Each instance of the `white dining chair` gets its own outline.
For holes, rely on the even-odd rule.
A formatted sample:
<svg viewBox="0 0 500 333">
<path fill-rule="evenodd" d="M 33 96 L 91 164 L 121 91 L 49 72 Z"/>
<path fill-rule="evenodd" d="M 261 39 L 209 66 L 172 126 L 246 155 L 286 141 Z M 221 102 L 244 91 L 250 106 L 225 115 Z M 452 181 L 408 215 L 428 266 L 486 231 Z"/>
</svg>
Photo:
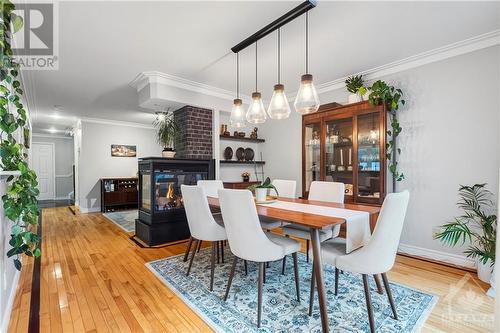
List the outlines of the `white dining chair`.
<svg viewBox="0 0 500 333">
<path fill-rule="evenodd" d="M 213 217 L 208 204 L 207 197 L 202 187 L 196 186 L 181 185 L 181 191 L 183 198 L 184 206 L 191 235 L 194 240 L 195 244 L 188 267 L 186 275 L 189 275 L 194 258 L 198 248 L 198 242 L 205 241 L 209 241 L 212 243 L 211 254 L 211 267 L 210 290 L 211 292 L 213 289 L 215 262 L 216 249 L 218 242 L 227 240 L 227 237 L 225 228 L 216 223 Z"/>
<path fill-rule="evenodd" d="M 217 197 L 217 191 L 223 188 L 223 182 L 220 180 L 198 180 L 196 185 L 203 188 L 206 195 L 213 197 Z M 188 256 L 192 246 L 193 242 L 193 238 L 190 236 L 183 260 L 185 263 L 188 259 Z M 221 216 L 220 212 L 213 212 L 212 210 L 212 214 L 215 220 L 219 225 L 223 226 L 222 216 Z M 220 247 L 223 259 L 224 253 L 224 244 L 221 242 Z M 198 242 L 198 248 L 197 246 L 198 253 L 201 247 L 202 242 Z M 219 261 L 219 246 L 217 246 L 217 256 Z"/>
<path fill-rule="evenodd" d="M 386 273 L 391 270 L 394 264 L 401 235 L 410 196 L 408 191 L 404 191 L 399 193 L 392 193 L 387 195 L 384 201 L 372 236 L 367 245 L 346 255 L 346 245 L 345 240 L 339 239 L 333 239 L 322 243 L 321 250 L 323 262 L 335 266 L 335 296 L 338 292 L 338 286 L 339 270 L 344 271 L 361 274 L 363 280 L 365 296 L 371 332 L 375 333 L 375 326 L 368 279 L 368 275 L 377 275 L 381 274 L 385 289 L 393 313 L 393 317 L 396 321 L 398 317 Z M 314 287 L 315 281 L 314 274 L 315 266 L 312 271 L 311 282 L 309 315 L 312 315 L 312 310 L 314 295 Z"/>
<path fill-rule="evenodd" d="M 290 198 L 296 198 L 296 181 L 292 180 L 287 180 L 275 179 L 271 182 L 275 187 L 279 196 L 279 197 Z M 276 228 L 284 226 L 286 222 L 279 220 L 268 218 L 261 217 L 260 219 L 262 228 L 269 231 Z"/>
<path fill-rule="evenodd" d="M 218 190 L 223 189 L 223 184 L 222 180 L 197 180 L 197 185 L 203 188 L 205 192 L 206 195 L 212 197 L 217 197 L 218 195 Z"/>
<path fill-rule="evenodd" d="M 258 305 L 257 325 L 259 328 L 261 323 L 262 301 L 262 290 L 264 279 L 266 262 L 281 260 L 285 255 L 292 254 L 294 261 L 295 284 L 296 288 L 297 299 L 300 303 L 300 294 L 297 252 L 300 251 L 300 242 L 272 233 L 266 233 L 262 230 L 254 201 L 251 192 L 246 190 L 233 190 L 225 189 L 218 191 L 221 210 L 225 224 L 229 245 L 234 257 L 224 298 L 224 302 L 227 300 L 235 270 L 238 258 L 248 261 L 258 262 L 259 267 L 258 290 Z"/>
<path fill-rule="evenodd" d="M 338 203 L 344 203 L 345 184 L 337 182 L 313 181 L 310 186 L 308 200 L 320 201 Z M 306 241 L 306 257 L 308 263 L 309 261 L 310 232 L 309 228 L 292 224 L 283 227 L 283 234 L 287 236 L 291 236 L 307 240 Z M 340 225 L 336 225 L 333 227 L 329 226 L 320 230 L 320 242 L 339 236 L 340 230 Z"/>
</svg>

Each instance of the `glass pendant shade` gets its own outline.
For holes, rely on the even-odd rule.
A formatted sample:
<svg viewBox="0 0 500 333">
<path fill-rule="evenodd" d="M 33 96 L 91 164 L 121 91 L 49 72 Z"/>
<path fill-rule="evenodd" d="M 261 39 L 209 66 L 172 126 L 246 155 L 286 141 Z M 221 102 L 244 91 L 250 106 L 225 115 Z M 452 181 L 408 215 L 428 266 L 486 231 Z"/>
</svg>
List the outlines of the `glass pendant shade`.
<svg viewBox="0 0 500 333">
<path fill-rule="evenodd" d="M 245 112 L 243 108 L 242 101 L 241 99 L 234 99 L 234 101 L 230 117 L 230 125 L 233 127 L 238 128 L 242 128 L 246 126 Z"/>
<path fill-rule="evenodd" d="M 316 112 L 319 108 L 320 104 L 319 98 L 317 92 L 313 83 L 313 78 L 311 74 L 304 74 L 301 78 L 301 83 L 294 104 L 296 111 L 301 114 L 307 114 Z"/>
<path fill-rule="evenodd" d="M 246 114 L 246 119 L 249 123 L 254 124 L 259 124 L 264 123 L 267 117 L 265 108 L 264 107 L 261 96 L 261 93 L 257 92 L 253 92 L 255 93 L 252 93 L 252 101 Z"/>
<path fill-rule="evenodd" d="M 274 91 L 269 105 L 267 113 L 271 119 L 284 119 L 288 118 L 291 111 L 286 95 L 284 91 L 284 86 L 281 84 L 276 84 L 274 87 Z"/>
</svg>

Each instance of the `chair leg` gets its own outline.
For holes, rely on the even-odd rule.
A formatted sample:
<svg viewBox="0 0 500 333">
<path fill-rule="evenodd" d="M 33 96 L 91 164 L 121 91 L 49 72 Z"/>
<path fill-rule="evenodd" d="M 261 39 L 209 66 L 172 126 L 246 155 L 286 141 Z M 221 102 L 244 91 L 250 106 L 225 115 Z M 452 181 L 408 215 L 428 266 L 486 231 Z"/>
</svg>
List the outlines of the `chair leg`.
<svg viewBox="0 0 500 333">
<path fill-rule="evenodd" d="M 338 289 L 339 273 L 339 269 L 337 268 L 335 268 L 335 293 L 334 293 L 336 297 L 338 294 Z"/>
<path fill-rule="evenodd" d="M 188 270 L 187 271 L 186 276 L 190 276 L 189 275 L 194 258 L 197 251 L 197 245 L 202 242 L 196 239 L 195 238 L 194 245 L 194 246 L 190 261 L 188 266 Z"/>
<path fill-rule="evenodd" d="M 310 241 L 308 240 L 306 240 L 306 260 L 308 264 L 309 262 L 309 251 Z"/>
<path fill-rule="evenodd" d="M 188 260 L 189 252 L 190 252 L 193 241 L 193 238 L 192 235 L 189 239 L 185 254 L 183 260 L 183 262 L 186 262 Z"/>
<path fill-rule="evenodd" d="M 300 293 L 299 280 L 298 261 L 297 254 L 296 252 L 292 254 L 294 264 L 294 268 L 295 282 L 296 288 L 297 300 L 300 304 Z"/>
<path fill-rule="evenodd" d="M 368 279 L 368 275 L 367 274 L 363 274 L 362 276 L 363 280 L 365 296 L 366 303 L 369 320 L 369 322 L 371 333 L 375 333 L 375 325 L 373 315 L 373 310 L 371 301 L 370 290 Z"/>
<path fill-rule="evenodd" d="M 315 279 L 315 265 L 313 261 L 313 264 L 311 278 L 310 293 L 309 312 L 309 316 L 312 316 L 313 305 L 314 297 Z"/>
<path fill-rule="evenodd" d="M 211 268 L 210 287 L 209 291 L 213 291 L 214 275 L 215 265 L 216 247 L 218 248 L 218 242 L 212 242 L 211 247 Z"/>
<path fill-rule="evenodd" d="M 224 263 L 224 241 L 222 241 L 220 242 L 221 246 L 221 261 L 223 265 Z"/>
<path fill-rule="evenodd" d="M 386 274 L 387 273 L 382 273 L 382 278 L 385 288 L 393 314 L 393 318 L 396 320 L 398 320 L 398 318 L 396 310 L 396 306 L 395 306 L 390 287 Z"/>
<path fill-rule="evenodd" d="M 270 267 L 270 263 L 268 262 L 266 262 L 266 268 L 269 268 Z"/>
<path fill-rule="evenodd" d="M 216 249 L 217 247 L 216 252 L 217 264 L 221 263 L 220 262 L 220 256 L 219 245 L 219 241 L 215 242 L 216 244 Z M 213 245 L 213 242 L 212 243 Z"/>
<path fill-rule="evenodd" d="M 247 277 L 248 273 L 248 267 L 247 262 L 248 261 L 244 260 L 244 264 L 245 274 Z"/>
<path fill-rule="evenodd" d="M 285 273 L 286 261 L 286 254 L 283 258 L 282 263 L 282 275 L 286 274 Z"/>
<path fill-rule="evenodd" d="M 224 301 L 226 301 L 227 300 L 230 289 L 232 282 L 233 276 L 234 278 L 235 269 L 237 262 L 238 257 L 234 256 L 233 263 L 232 264 L 230 273 L 226 290 L 224 297 Z"/>
<path fill-rule="evenodd" d="M 267 264 L 263 263 L 263 282 L 265 285 L 266 281 L 266 265 Z"/>
<path fill-rule="evenodd" d="M 262 294 L 263 284 L 265 277 L 265 263 L 261 262 L 260 264 L 259 262 L 259 269 L 258 290 L 258 304 L 257 327 L 260 328 L 261 322 L 262 302 Z"/>
<path fill-rule="evenodd" d="M 379 294 L 383 295 L 383 290 L 379 275 L 375 274 L 374 273 L 373 277 L 375 281 L 377 289 L 377 291 Z"/>
<path fill-rule="evenodd" d="M 200 240 L 198 244 L 197 252 L 199 253 L 201 249 L 202 241 Z"/>
</svg>

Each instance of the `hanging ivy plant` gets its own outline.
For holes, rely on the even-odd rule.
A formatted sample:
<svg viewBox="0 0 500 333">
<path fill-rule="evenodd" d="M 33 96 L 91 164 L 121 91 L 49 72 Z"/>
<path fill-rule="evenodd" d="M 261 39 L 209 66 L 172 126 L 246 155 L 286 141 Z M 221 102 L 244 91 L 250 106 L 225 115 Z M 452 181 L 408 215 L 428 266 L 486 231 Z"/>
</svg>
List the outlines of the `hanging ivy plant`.
<svg viewBox="0 0 500 333">
<path fill-rule="evenodd" d="M 389 169 L 393 176 L 393 185 L 395 188 L 395 181 L 402 181 L 405 177 L 398 167 L 397 156 L 401 153 L 401 149 L 396 147 L 396 139 L 402 131 L 400 124 L 397 117 L 397 112 L 400 105 L 405 105 L 405 100 L 402 98 L 403 94 L 402 90 L 389 85 L 385 81 L 379 80 L 374 82 L 370 89 L 369 100 L 370 104 L 375 105 L 385 104 L 390 116 L 390 129 L 387 130 L 388 140 L 386 144 L 386 157 L 389 163 Z"/>
<path fill-rule="evenodd" d="M 22 18 L 13 13 L 15 7 L 9 0 L 0 0 L 1 15 L 0 20 L 0 49 L 2 50 L 0 62 L 0 169 L 8 171 L 17 171 L 21 174 L 15 176 L 11 175 L 6 179 L 7 185 L 6 192 L 2 197 L 3 206 L 6 217 L 14 223 L 11 230 L 11 237 L 9 241 L 10 248 L 7 253 L 7 257 L 13 257 L 16 269 L 21 270 L 22 264 L 20 260 L 20 255 L 24 254 L 37 257 L 41 254 L 39 247 L 39 236 L 35 233 L 38 222 L 39 212 L 37 201 L 37 197 L 39 193 L 37 178 L 35 172 L 29 168 L 27 151 L 30 142 L 24 136 L 29 132 L 27 114 L 21 99 L 23 92 L 19 78 L 19 66 L 13 61 L 13 54 L 10 43 L 13 34 L 21 28 L 23 24 Z M 15 136 L 21 133 L 22 142 L 17 142 Z"/>
</svg>

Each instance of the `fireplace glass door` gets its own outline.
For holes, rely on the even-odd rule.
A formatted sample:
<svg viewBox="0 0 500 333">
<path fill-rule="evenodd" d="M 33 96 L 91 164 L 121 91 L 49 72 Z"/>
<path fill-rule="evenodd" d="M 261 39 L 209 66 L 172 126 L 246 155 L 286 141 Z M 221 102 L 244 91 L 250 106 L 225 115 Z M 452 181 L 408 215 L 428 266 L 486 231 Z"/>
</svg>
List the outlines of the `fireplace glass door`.
<svg viewBox="0 0 500 333">
<path fill-rule="evenodd" d="M 167 170 L 165 171 L 155 170 L 154 175 L 154 193 L 155 197 L 154 206 L 155 213 L 160 213 L 183 207 L 181 192 L 181 185 L 196 185 L 198 180 L 204 180 L 208 179 L 208 172 L 191 172 Z"/>
</svg>

